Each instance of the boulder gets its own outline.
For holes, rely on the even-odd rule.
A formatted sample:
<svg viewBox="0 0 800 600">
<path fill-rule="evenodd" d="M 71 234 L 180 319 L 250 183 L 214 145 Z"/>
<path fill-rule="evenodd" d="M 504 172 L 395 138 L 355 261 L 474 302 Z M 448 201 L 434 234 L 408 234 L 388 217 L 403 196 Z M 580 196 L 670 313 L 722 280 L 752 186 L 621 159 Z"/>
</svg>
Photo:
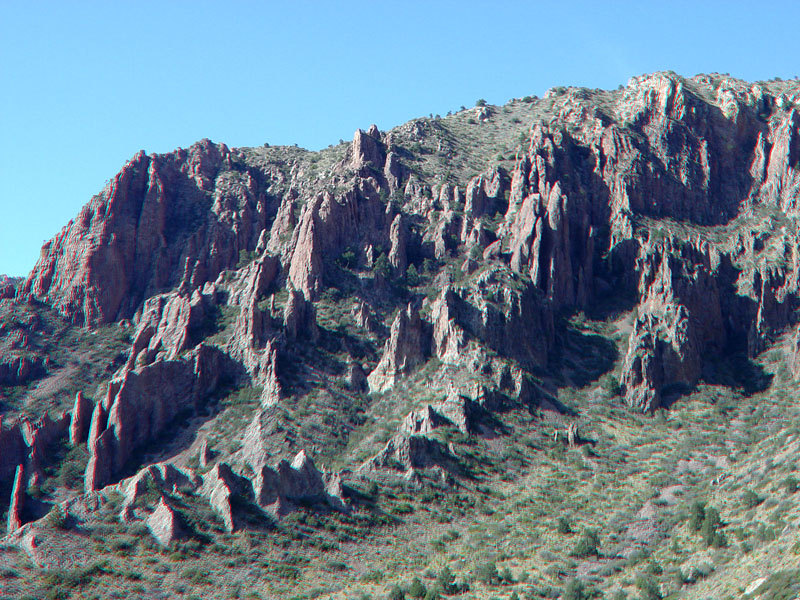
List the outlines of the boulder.
<svg viewBox="0 0 800 600">
<path fill-rule="evenodd" d="M 165 501 L 163 497 L 159 501 L 158 505 L 154 512 L 147 518 L 146 525 L 155 539 L 163 546 L 168 546 L 174 541 L 184 536 L 184 532 L 177 514 Z"/>
</svg>

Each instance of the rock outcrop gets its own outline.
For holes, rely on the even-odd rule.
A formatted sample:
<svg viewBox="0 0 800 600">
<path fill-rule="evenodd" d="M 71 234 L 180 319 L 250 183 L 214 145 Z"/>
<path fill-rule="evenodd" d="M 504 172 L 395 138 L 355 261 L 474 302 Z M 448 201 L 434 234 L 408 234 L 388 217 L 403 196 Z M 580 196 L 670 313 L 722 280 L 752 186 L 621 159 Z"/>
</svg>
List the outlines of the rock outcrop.
<svg viewBox="0 0 800 600">
<path fill-rule="evenodd" d="M 661 241 L 649 241 L 643 245 L 637 267 L 640 274 L 640 300 L 638 315 L 635 320 L 623 366 L 622 377 L 626 402 L 630 405 L 646 411 L 655 409 L 660 405 L 662 388 L 666 383 L 692 385 L 700 378 L 704 353 L 721 350 L 726 342 L 726 328 L 723 320 L 719 286 L 720 260 L 705 244 L 698 247 L 668 239 Z"/>
<path fill-rule="evenodd" d="M 399 434 L 388 441 L 384 448 L 377 454 L 362 465 L 359 470 L 366 473 L 385 470 L 399 472 L 407 472 L 434 468 L 438 467 L 448 472 L 454 469 L 454 459 L 443 445 L 435 440 L 423 435 L 415 435 Z"/>
<path fill-rule="evenodd" d="M 183 537 L 183 528 L 180 522 L 179 517 L 175 510 L 168 505 L 162 497 L 159 501 L 158 505 L 154 512 L 147 518 L 146 525 L 155 539 L 163 546 L 168 546 L 174 541 Z"/>
<path fill-rule="evenodd" d="M 292 461 L 282 460 L 275 466 L 264 465 L 257 469 L 252 482 L 256 504 L 276 516 L 282 516 L 291 511 L 294 502 L 309 501 L 325 502 L 337 508 L 343 508 L 343 493 L 339 476 L 335 474 L 320 472 L 305 451 L 300 451 Z"/>
<path fill-rule="evenodd" d="M 99 195 L 94 197 L 60 233 L 43 247 L 41 257 L 17 295 L 42 299 L 75 323 L 97 325 L 131 317 L 147 298 L 166 288 L 177 286 L 191 291 L 216 278 L 221 271 L 236 264 L 241 250 L 253 249 L 268 217 L 268 210 L 258 178 L 234 166 L 234 157 L 226 146 L 204 140 L 189 148 L 162 155 L 137 154 Z"/>
<path fill-rule="evenodd" d="M 70 443 L 74 446 L 86 442 L 88 437 L 94 406 L 92 401 L 86 397 L 80 390 L 76 395 L 72 411 L 70 417 L 70 424 L 69 433 Z"/>
<path fill-rule="evenodd" d="M 405 309 L 399 312 L 392 325 L 389 338 L 385 344 L 383 356 L 377 366 L 368 376 L 369 388 L 371 392 L 382 392 L 393 386 L 399 377 L 409 372 L 415 367 L 423 362 L 429 348 L 429 334 L 421 319 L 418 311 L 410 305 Z"/>
<path fill-rule="evenodd" d="M 158 361 L 141 368 L 128 371 L 122 377 L 110 381 L 106 395 L 94 408 L 88 443 L 90 456 L 86 471 L 85 486 L 87 491 L 96 490 L 111 482 L 115 475 L 120 472 L 132 453 L 157 437 L 180 413 L 192 413 L 215 387 L 219 378 L 222 361 L 219 351 L 212 347 L 201 345 L 184 359 L 171 361 Z"/>
<path fill-rule="evenodd" d="M 207 497 L 211 506 L 221 518 L 227 531 L 232 532 L 237 528 L 231 500 L 232 496 L 239 491 L 242 485 L 241 478 L 235 474 L 227 463 L 219 462 L 203 477 L 203 483 L 200 491 L 201 495 Z"/>
<path fill-rule="evenodd" d="M 24 466 L 21 464 L 17 466 L 13 484 L 8 512 L 7 527 L 7 532 L 12 533 L 19 529 L 23 524 L 22 517 L 22 512 L 24 508 L 27 486 Z"/>
</svg>

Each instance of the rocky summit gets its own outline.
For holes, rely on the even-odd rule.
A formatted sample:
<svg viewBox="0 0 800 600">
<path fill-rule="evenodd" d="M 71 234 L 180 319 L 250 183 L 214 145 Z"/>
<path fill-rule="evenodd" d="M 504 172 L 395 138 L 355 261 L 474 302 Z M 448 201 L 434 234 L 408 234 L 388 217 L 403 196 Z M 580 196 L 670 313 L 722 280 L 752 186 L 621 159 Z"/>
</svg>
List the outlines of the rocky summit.
<svg viewBox="0 0 800 600">
<path fill-rule="evenodd" d="M 748 82 L 717 74 L 684 78 L 667 71 L 634 78 L 616 90 L 554 88 L 544 94 L 414 120 L 386 132 L 373 125 L 319 152 L 284 146 L 233 148 L 206 140 L 168 154 L 139 153 L 48 243 L 26 279 L 0 277 L 0 508 L 7 531 L 0 541 L 0 597 L 52 598 L 566 598 L 791 598 L 800 593 L 800 513 L 798 481 L 800 364 L 800 81 Z"/>
</svg>

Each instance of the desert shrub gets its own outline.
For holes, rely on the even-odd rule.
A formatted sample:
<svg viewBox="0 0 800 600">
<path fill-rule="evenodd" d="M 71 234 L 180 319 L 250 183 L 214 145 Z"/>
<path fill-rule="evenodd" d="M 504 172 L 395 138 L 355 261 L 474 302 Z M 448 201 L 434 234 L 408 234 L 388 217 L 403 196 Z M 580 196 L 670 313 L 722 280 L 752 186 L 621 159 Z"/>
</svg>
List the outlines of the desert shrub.
<svg viewBox="0 0 800 600">
<path fill-rule="evenodd" d="M 433 588 L 428 589 L 424 597 L 424 600 L 441 600 L 442 596 L 441 590 L 435 587 L 431 587 Z"/>
<path fill-rule="evenodd" d="M 68 529 L 68 515 L 64 508 L 56 503 L 47 515 L 47 523 L 52 527 L 58 529 Z"/>
<path fill-rule="evenodd" d="M 405 600 L 405 594 L 401 588 L 396 584 L 390 589 L 387 595 L 387 600 Z"/>
<path fill-rule="evenodd" d="M 791 600 L 798 597 L 800 593 L 800 570 L 796 569 L 788 569 L 771 574 L 767 579 L 752 595 L 765 600 Z"/>
<path fill-rule="evenodd" d="M 557 532 L 563 535 L 567 535 L 573 533 L 571 525 L 569 521 L 566 517 L 559 517 L 557 524 Z"/>
<path fill-rule="evenodd" d="M 482 99 L 478 99 L 475 104 L 476 107 L 484 107 L 487 105 L 487 101 L 486 100 L 481 98 Z"/>
<path fill-rule="evenodd" d="M 784 489 L 787 494 L 793 494 L 797 491 L 800 486 L 800 483 L 797 478 L 793 476 L 789 476 L 783 481 L 782 485 Z"/>
<path fill-rule="evenodd" d="M 418 577 L 414 577 L 411 583 L 408 588 L 408 596 L 412 598 L 416 598 L 420 599 L 425 597 L 427 590 Z"/>
<path fill-rule="evenodd" d="M 590 529 L 585 531 L 570 554 L 570 556 L 580 558 L 585 558 L 589 556 L 599 556 L 599 550 L 600 540 L 598 532 Z"/>
<path fill-rule="evenodd" d="M 587 600 L 591 597 L 587 593 L 584 584 L 580 579 L 572 578 L 567 583 L 561 596 L 562 600 Z"/>
<path fill-rule="evenodd" d="M 89 456 L 86 445 L 80 444 L 70 449 L 67 453 L 64 460 L 60 465 L 57 477 L 58 485 L 67 489 L 76 490 L 82 488 L 84 473 Z"/>
<path fill-rule="evenodd" d="M 745 508 L 750 509 L 754 508 L 763 502 L 763 498 L 759 497 L 753 490 L 747 489 L 742 495 L 742 501 Z"/>
<path fill-rule="evenodd" d="M 455 577 L 450 568 L 446 566 L 438 573 L 436 580 L 436 585 L 440 590 L 446 594 L 451 594 L 457 592 L 457 587 L 455 583 Z"/>
<path fill-rule="evenodd" d="M 501 580 L 494 561 L 477 566 L 473 573 L 475 579 L 487 585 L 498 583 Z"/>
<path fill-rule="evenodd" d="M 636 586 L 640 593 L 641 600 L 661 600 L 662 598 L 659 585 L 653 576 L 647 573 L 641 573 L 636 580 Z"/>
<path fill-rule="evenodd" d="M 406 502 L 403 502 L 396 505 L 392 510 L 393 514 L 404 515 L 409 514 L 414 512 L 413 506 Z"/>
</svg>

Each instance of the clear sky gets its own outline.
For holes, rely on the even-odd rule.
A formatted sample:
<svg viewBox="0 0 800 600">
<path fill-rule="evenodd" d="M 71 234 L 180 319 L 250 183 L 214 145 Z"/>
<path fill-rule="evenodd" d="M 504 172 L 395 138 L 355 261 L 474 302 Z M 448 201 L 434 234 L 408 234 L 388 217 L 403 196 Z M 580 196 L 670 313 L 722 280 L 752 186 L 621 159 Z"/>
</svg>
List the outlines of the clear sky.
<svg viewBox="0 0 800 600">
<path fill-rule="evenodd" d="M 236 1 L 22 1 L 0 0 L 0 273 L 24 275 L 32 268 L 43 242 L 57 233 L 136 151 L 166 152 L 206 137 L 233 146 L 295 143 L 314 150 L 353 136 L 354 129 L 375 123 L 384 130 L 419 116 L 471 106 L 479 97 L 496 104 L 561 85 L 613 88 L 642 73 L 670 69 L 688 77 L 701 72 L 725 72 L 749 80 L 800 75 L 796 43 L 800 2 L 709 2 L 621 2 L 383 1 Z"/>
</svg>

